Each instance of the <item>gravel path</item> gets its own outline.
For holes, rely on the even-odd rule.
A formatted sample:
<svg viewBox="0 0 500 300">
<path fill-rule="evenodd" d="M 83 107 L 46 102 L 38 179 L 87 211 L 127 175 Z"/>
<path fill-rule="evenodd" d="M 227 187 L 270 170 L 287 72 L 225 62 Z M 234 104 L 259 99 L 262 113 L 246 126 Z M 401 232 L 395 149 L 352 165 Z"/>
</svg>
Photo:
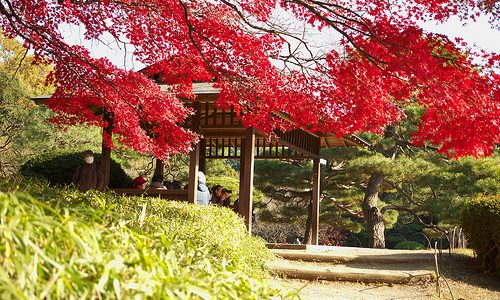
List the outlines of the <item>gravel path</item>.
<svg viewBox="0 0 500 300">
<path fill-rule="evenodd" d="M 432 299 L 433 295 L 429 290 L 429 284 L 407 285 L 369 284 L 346 282 L 316 281 L 290 280 L 283 281 L 284 286 L 290 289 L 296 290 L 300 289 L 299 293 L 300 299 L 330 299 L 341 300 L 339 299 L 356 300 L 409 299 Z"/>
<path fill-rule="evenodd" d="M 354 282 L 332 281 L 311 281 L 295 279 L 276 279 L 282 285 L 291 290 L 299 290 L 299 295 L 301 299 L 345 299 L 352 300 L 413 299 L 418 300 L 423 299 L 452 299 L 450 292 L 445 283 L 441 279 L 441 291 L 442 297 L 439 298 L 437 294 L 434 280 L 405 284 L 359 283 Z M 452 257 L 444 256 L 440 263 L 440 271 L 449 284 L 455 299 L 477 300 L 500 300 L 500 278 L 491 274 L 484 274 L 477 270 L 476 262 L 471 258 L 472 252 L 466 255 L 454 254 Z M 386 268 L 404 269 L 403 265 L 385 265 Z M 359 266 L 367 267 L 371 264 L 359 264 Z M 424 263 L 422 267 L 427 268 L 430 266 Z"/>
</svg>

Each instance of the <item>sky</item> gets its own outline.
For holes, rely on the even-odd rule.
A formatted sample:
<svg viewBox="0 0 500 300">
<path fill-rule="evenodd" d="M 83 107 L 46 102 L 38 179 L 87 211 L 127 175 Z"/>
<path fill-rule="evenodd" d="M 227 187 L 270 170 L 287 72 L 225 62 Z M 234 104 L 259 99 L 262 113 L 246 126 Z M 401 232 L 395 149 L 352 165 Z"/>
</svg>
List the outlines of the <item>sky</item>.
<svg viewBox="0 0 500 300">
<path fill-rule="evenodd" d="M 479 18 L 476 22 L 470 22 L 464 26 L 459 19 L 455 17 L 444 23 L 440 24 L 429 22 L 418 24 L 427 31 L 445 34 L 451 38 L 461 37 L 472 47 L 476 46 L 490 52 L 500 53 L 500 30 L 494 30 L 488 22 L 488 18 L 483 16 Z M 76 44 L 84 45 L 90 50 L 94 57 L 107 57 L 113 63 L 119 67 L 129 70 L 129 69 L 138 70 L 143 69 L 144 65 L 134 60 L 131 54 L 132 49 L 126 49 L 128 54 L 124 56 L 125 52 L 123 46 L 117 44 L 110 38 L 103 38 L 102 41 L 108 41 L 108 45 L 95 42 L 83 41 L 80 37 L 84 35 L 80 28 L 68 28 L 64 28 L 64 36 L 68 37 L 68 42 Z M 315 39 L 324 44 L 324 35 L 318 35 Z"/>
<path fill-rule="evenodd" d="M 456 17 L 451 18 L 448 22 L 441 24 L 437 24 L 429 22 L 423 23 L 419 23 L 425 30 L 445 34 L 452 38 L 456 37 L 460 37 L 472 45 L 475 43 L 479 47 L 492 52 L 500 53 L 500 30 L 492 29 L 489 23 L 487 17 L 482 16 L 475 23 L 471 23 L 463 26 L 461 21 Z"/>
</svg>

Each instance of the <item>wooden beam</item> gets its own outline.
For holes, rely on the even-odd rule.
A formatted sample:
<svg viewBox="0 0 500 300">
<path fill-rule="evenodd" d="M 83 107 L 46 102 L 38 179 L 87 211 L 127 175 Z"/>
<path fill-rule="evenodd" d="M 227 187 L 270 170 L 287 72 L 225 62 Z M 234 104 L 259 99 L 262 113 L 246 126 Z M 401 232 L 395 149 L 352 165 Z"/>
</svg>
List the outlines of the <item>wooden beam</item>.
<svg viewBox="0 0 500 300">
<path fill-rule="evenodd" d="M 319 153 L 318 149 L 321 148 L 320 138 L 312 134 L 307 131 L 301 130 L 294 130 L 286 132 L 283 132 L 279 130 L 275 130 L 274 132 L 277 136 L 278 141 L 282 144 L 294 150 L 312 158 L 319 157 Z"/>
<path fill-rule="evenodd" d="M 213 150 L 212 152 L 213 146 L 213 140 L 211 139 L 209 139 L 209 152 L 208 156 L 212 156 L 212 154 Z"/>
<path fill-rule="evenodd" d="M 212 128 L 202 127 L 200 130 L 200 134 L 201 134 L 206 138 L 241 138 L 245 137 L 246 133 L 246 129 L 244 128 Z"/>
<path fill-rule="evenodd" d="M 312 231 L 311 236 L 311 242 L 314 246 L 318 244 L 319 220 L 319 215 L 320 209 L 319 211 L 320 188 L 320 161 L 319 157 L 313 159 L 313 178 L 312 183 L 313 181 L 312 196 L 312 218 L 311 227 Z"/>
<path fill-rule="evenodd" d="M 248 128 L 247 133 L 244 144 L 242 146 L 244 152 L 243 161 L 243 172 L 242 179 L 240 183 L 240 189 L 243 187 L 243 192 L 240 190 L 240 194 L 239 211 L 240 215 L 244 218 L 249 234 L 251 234 L 252 222 L 252 196 L 253 188 L 254 166 L 254 158 L 255 136 L 255 130 L 252 128 Z"/>
<path fill-rule="evenodd" d="M 214 104 L 212 117 L 213 121 L 213 125 L 216 126 L 218 124 L 217 119 L 217 108 L 215 106 Z"/>
<path fill-rule="evenodd" d="M 297 146 L 282 139 L 278 137 L 279 142 L 284 145 L 296 151 L 312 158 L 316 158 L 319 157 L 319 154 L 315 154 L 306 150 L 303 149 Z"/>
<path fill-rule="evenodd" d="M 345 142 L 346 139 L 348 141 L 354 145 L 361 147 L 363 147 L 366 149 L 367 149 L 372 146 L 371 144 L 358 136 L 354 134 L 353 134 L 349 136 L 347 135 L 342 137 L 342 138 Z"/>
<path fill-rule="evenodd" d="M 241 139 L 240 148 L 240 157 L 239 155 L 240 160 L 240 164 L 239 183 L 239 192 L 240 198 L 245 192 L 244 193 L 243 177 L 245 164 L 244 160 L 245 154 L 245 150 L 244 146 L 246 142 L 245 139 Z M 239 210 L 238 212 L 240 215 L 241 210 Z"/>
<path fill-rule="evenodd" d="M 199 170 L 205 173 L 206 169 L 206 139 L 204 138 L 200 140 L 200 146 L 199 165 Z"/>
<path fill-rule="evenodd" d="M 327 148 L 331 148 L 330 144 L 327 137 L 323 137 L 323 138 L 325 142 L 325 144 Z"/>
<path fill-rule="evenodd" d="M 103 114 L 103 120 L 107 125 L 103 129 L 102 147 L 101 156 L 101 162 L 100 166 L 103 177 L 104 183 L 104 188 L 109 189 L 110 173 L 111 148 L 105 145 L 105 136 L 108 136 L 111 140 L 112 136 L 113 125 L 114 121 L 112 113 L 105 111 Z"/>
<path fill-rule="evenodd" d="M 204 125 L 208 125 L 209 111 L 209 102 L 205 102 L 204 115 L 203 113 L 204 118 L 203 116 L 204 121 Z"/>
</svg>

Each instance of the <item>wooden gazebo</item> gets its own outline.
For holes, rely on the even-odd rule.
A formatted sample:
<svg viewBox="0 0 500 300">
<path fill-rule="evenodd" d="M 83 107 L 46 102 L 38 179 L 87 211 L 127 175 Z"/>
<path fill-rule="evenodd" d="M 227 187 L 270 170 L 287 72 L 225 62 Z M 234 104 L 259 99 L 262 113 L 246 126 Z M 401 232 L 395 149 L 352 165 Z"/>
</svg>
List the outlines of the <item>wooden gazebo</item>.
<svg viewBox="0 0 500 300">
<path fill-rule="evenodd" d="M 200 134 L 200 141 L 189 154 L 189 181 L 187 191 L 181 190 L 153 191 L 148 194 L 179 200 L 185 199 L 192 203 L 196 203 L 197 195 L 197 174 L 199 170 L 205 172 L 206 159 L 214 159 L 227 158 L 240 160 L 240 169 L 239 212 L 244 219 L 249 232 L 251 234 L 252 222 L 252 199 L 254 168 L 254 159 L 311 159 L 313 163 L 312 194 L 313 209 L 312 214 L 312 244 L 318 244 L 320 187 L 320 149 L 327 147 L 339 147 L 356 146 L 367 147 L 369 144 L 355 135 L 337 138 L 335 134 L 319 134 L 302 129 L 298 129 L 288 132 L 274 131 L 274 137 L 269 138 L 253 128 L 245 128 L 237 117 L 232 109 L 225 111 L 214 106 L 220 91 L 208 83 L 193 83 L 193 92 L 196 96 L 196 100 L 185 100 L 186 104 L 194 109 L 194 114 L 189 119 L 187 123 L 191 130 Z M 111 150 L 103 145 L 101 163 L 101 168 L 105 178 L 106 185 L 109 185 L 109 167 Z M 155 174 L 163 175 L 163 162 L 158 159 Z M 42 104 L 49 100 L 50 96 L 34 97 L 35 102 Z M 117 192 L 131 194 L 133 190 L 119 189 Z M 168 86 L 160 84 L 162 90 L 168 91 Z M 104 131 L 111 133 L 111 128 L 105 128 Z M 107 120 L 109 125 L 112 126 L 112 120 Z"/>
</svg>

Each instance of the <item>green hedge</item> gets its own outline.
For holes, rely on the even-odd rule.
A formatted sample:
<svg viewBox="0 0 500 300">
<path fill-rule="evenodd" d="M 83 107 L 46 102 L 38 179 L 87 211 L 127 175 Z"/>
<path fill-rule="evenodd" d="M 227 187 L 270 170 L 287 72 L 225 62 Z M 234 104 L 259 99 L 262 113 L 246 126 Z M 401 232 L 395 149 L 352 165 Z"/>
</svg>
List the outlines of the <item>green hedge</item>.
<svg viewBox="0 0 500 300">
<path fill-rule="evenodd" d="M 48 181 L 51 185 L 56 186 L 67 185 L 71 184 L 72 177 L 77 168 L 82 165 L 82 152 L 53 152 L 40 155 L 26 162 L 21 168 L 21 174 L 26 177 L 31 177 L 40 178 Z M 110 179 L 109 188 L 118 188 L 131 187 L 132 180 L 125 172 L 118 163 L 111 159 L 110 168 Z M 94 154 L 96 164 L 100 164 L 101 155 L 96 153 Z"/>
<path fill-rule="evenodd" d="M 151 198 L 121 197 L 111 193 L 88 192 L 84 194 L 68 189 L 52 189 L 36 183 L 9 185 L 0 182 L 0 190 L 16 190 L 8 193 L 0 192 L 0 231 L 0 294 L 2 299 L 79 299 L 83 298 L 104 299 L 206 299 L 213 298 L 236 299 L 266 299 L 286 296 L 282 289 L 267 282 L 263 267 L 265 260 L 271 257 L 262 240 L 248 235 L 241 219 L 228 210 L 210 206 L 199 206 Z"/>
<path fill-rule="evenodd" d="M 422 250 L 426 249 L 425 246 L 418 242 L 414 241 L 404 241 L 397 243 L 394 247 L 394 249 L 398 249 L 415 250 Z"/>
<path fill-rule="evenodd" d="M 462 226 L 470 245 L 475 251 L 483 269 L 483 270 L 493 272 L 500 274 L 500 195 L 495 195 L 489 196 L 483 195 L 466 202 L 462 214 Z"/>
<path fill-rule="evenodd" d="M 397 245 L 402 242 L 404 242 L 407 240 L 403 237 L 398 235 L 386 235 L 385 240 L 386 248 L 391 249 L 392 249 Z"/>
</svg>

